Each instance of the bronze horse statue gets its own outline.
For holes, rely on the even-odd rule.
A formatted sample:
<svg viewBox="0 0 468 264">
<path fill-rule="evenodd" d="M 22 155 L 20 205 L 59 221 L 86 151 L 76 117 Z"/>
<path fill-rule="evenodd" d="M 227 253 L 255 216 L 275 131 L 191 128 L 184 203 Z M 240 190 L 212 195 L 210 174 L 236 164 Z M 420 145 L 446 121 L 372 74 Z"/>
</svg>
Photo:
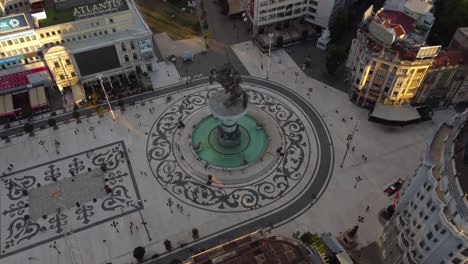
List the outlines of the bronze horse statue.
<svg viewBox="0 0 468 264">
<path fill-rule="evenodd" d="M 230 93 L 229 98 L 223 104 L 228 107 L 235 103 L 238 99 L 242 99 L 242 103 L 244 107 L 247 107 L 248 100 L 248 96 L 246 92 L 241 88 L 240 83 L 242 82 L 240 74 L 238 73 L 230 63 L 225 63 L 221 68 L 217 69 L 211 69 L 209 79 L 211 85 L 215 81 L 219 82 L 224 89 L 225 89 L 225 93 Z"/>
</svg>

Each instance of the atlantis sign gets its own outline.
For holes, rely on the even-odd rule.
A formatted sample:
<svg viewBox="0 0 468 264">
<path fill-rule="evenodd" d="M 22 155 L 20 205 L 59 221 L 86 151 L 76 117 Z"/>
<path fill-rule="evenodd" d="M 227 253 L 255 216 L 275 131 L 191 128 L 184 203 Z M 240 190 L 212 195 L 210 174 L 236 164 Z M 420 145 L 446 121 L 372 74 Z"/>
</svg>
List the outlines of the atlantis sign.
<svg viewBox="0 0 468 264">
<path fill-rule="evenodd" d="M 73 13 L 75 20 L 87 18 L 97 16 L 103 15 L 116 12 L 124 11 L 129 9 L 126 0 L 103 0 L 105 1 L 100 1 L 96 3 L 77 7 L 73 8 Z"/>
</svg>

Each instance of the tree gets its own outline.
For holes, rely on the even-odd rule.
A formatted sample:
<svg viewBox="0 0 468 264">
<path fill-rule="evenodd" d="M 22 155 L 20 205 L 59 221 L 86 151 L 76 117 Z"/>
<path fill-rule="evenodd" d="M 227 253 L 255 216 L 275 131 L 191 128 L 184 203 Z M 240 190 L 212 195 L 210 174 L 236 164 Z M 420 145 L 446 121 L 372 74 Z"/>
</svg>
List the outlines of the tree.
<svg viewBox="0 0 468 264">
<path fill-rule="evenodd" d="M 164 245 L 167 251 L 168 251 L 172 250 L 172 246 L 171 241 L 166 239 L 164 242 Z"/>
<path fill-rule="evenodd" d="M 334 75 L 339 66 L 346 58 L 346 54 L 345 49 L 335 46 L 337 45 L 332 45 L 327 49 L 326 64 L 327 71 L 330 75 Z"/>
<path fill-rule="evenodd" d="M 192 235 L 193 239 L 198 239 L 199 237 L 199 232 L 197 228 L 193 228 L 192 231 Z"/>
<path fill-rule="evenodd" d="M 102 116 L 105 111 L 105 108 L 101 105 L 100 105 L 96 107 L 96 111 L 100 117 L 101 116 Z"/>
<path fill-rule="evenodd" d="M 32 117 L 33 113 L 33 110 L 32 109 L 28 107 L 29 108 L 24 109 L 22 113 L 23 118 L 28 118 Z"/>
<path fill-rule="evenodd" d="M 139 246 L 134 249 L 133 254 L 134 258 L 137 259 L 138 262 L 142 262 L 145 254 L 146 252 L 144 247 L 140 246 Z"/>
<path fill-rule="evenodd" d="M 428 37 L 428 42 L 432 45 L 437 45 L 448 46 L 457 28 L 462 27 L 466 27 L 468 24 L 468 1 L 464 0 L 445 0 L 443 1 L 436 1 L 435 6 L 435 12 L 434 16 L 436 17 L 435 21 L 429 36 Z"/>
<path fill-rule="evenodd" d="M 125 111 L 125 102 L 122 100 L 118 100 L 118 106 L 119 106 L 121 111 Z"/>
<path fill-rule="evenodd" d="M 76 111 L 73 111 L 72 113 L 72 117 L 78 120 L 79 120 L 80 116 L 80 112 Z"/>
<path fill-rule="evenodd" d="M 29 123 L 25 123 L 23 127 L 24 132 L 27 133 L 32 133 L 34 129 L 34 126 L 33 125 Z"/>
<path fill-rule="evenodd" d="M 348 10 L 344 8 L 340 8 L 337 12 L 330 30 L 332 43 L 333 42 L 335 42 L 340 39 L 340 38 L 344 33 L 347 29 L 348 26 L 350 22 Z"/>
<path fill-rule="evenodd" d="M 276 38 L 276 42 L 277 48 L 281 48 L 283 46 L 284 42 L 283 36 L 279 35 L 281 36 L 279 36 Z"/>
<path fill-rule="evenodd" d="M 56 127 L 56 123 L 57 123 L 55 119 L 53 118 L 49 118 L 48 121 L 48 125 L 51 127 Z"/>
</svg>

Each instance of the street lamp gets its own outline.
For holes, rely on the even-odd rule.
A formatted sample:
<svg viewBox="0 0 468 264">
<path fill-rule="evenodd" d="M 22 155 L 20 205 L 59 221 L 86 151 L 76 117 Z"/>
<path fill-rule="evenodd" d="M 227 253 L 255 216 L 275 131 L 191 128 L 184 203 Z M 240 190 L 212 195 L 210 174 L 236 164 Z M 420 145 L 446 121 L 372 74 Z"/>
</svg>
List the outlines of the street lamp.
<svg viewBox="0 0 468 264">
<path fill-rule="evenodd" d="M 43 140 L 41 140 L 37 143 L 40 145 L 44 148 L 45 152 L 49 152 L 48 151 L 44 144 L 45 144 L 45 141 Z"/>
<path fill-rule="evenodd" d="M 100 75 L 95 76 L 99 79 L 101 87 L 103 91 L 109 108 L 113 119 L 114 120 L 116 119 L 112 108 L 109 100 L 108 97 L 107 93 L 104 87 L 102 79 L 102 74 L 98 74 Z"/>
<path fill-rule="evenodd" d="M 96 136 L 94 132 L 95 128 L 94 126 L 90 126 L 89 129 L 89 131 L 91 131 L 95 139 L 96 139 Z"/>
<path fill-rule="evenodd" d="M 142 200 L 136 200 L 138 201 L 130 202 L 129 205 L 135 207 L 133 208 L 137 209 L 140 215 L 142 221 L 141 223 L 144 227 L 146 231 L 149 241 L 152 241 L 152 239 L 149 232 L 147 228 L 147 222 L 144 220 L 143 215 L 141 212 L 141 208 L 143 207 L 143 203 Z"/>
<path fill-rule="evenodd" d="M 268 33 L 269 43 L 269 53 L 268 51 L 269 60 L 267 68 L 267 73 L 266 78 L 268 81 L 269 77 L 269 74 L 271 62 L 271 51 L 272 39 L 274 36 L 274 34 L 272 33 Z"/>
<path fill-rule="evenodd" d="M 356 176 L 358 177 L 355 177 L 356 182 L 354 186 L 355 190 L 356 188 L 358 183 L 364 179 L 360 176 Z"/>
<path fill-rule="evenodd" d="M 340 168 L 343 168 L 344 163 L 348 152 L 352 141 L 359 122 L 357 119 L 355 125 L 351 134 L 348 134 L 347 139 L 347 146 L 343 159 L 341 163 Z"/>
</svg>

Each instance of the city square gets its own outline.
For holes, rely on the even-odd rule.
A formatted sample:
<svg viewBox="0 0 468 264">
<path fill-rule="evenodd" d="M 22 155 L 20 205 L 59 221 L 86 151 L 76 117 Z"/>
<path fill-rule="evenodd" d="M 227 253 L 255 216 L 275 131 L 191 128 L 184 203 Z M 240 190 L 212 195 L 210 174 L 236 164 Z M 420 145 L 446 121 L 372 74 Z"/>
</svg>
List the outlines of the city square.
<svg viewBox="0 0 468 264">
<path fill-rule="evenodd" d="M 189 139 L 200 120 L 209 115 L 208 102 L 213 93 L 223 89 L 219 83 L 210 84 L 207 78 L 162 87 L 142 101 L 125 106 L 125 111 L 115 108 L 116 121 L 107 112 L 104 117 L 94 115 L 82 117 L 80 122 L 72 121 L 61 123 L 56 131 L 51 128 L 36 131 L 34 136 L 23 135 L 12 138 L 10 143 L 2 142 L 2 168 L 15 166 L 2 177 L 1 232 L 2 260 L 13 263 L 69 263 L 71 256 L 77 256 L 85 263 L 129 263 L 134 261 L 131 253 L 136 246 L 145 246 L 148 256 L 158 254 L 163 260 L 178 257 L 236 237 L 261 229 L 287 236 L 298 230 L 338 234 L 355 225 L 359 216 L 366 216 L 359 231 L 359 241 L 364 245 L 378 239 L 382 228 L 377 219 L 378 210 L 394 202 L 383 194 L 384 188 L 398 177 L 409 177 L 408 172 L 416 168 L 426 139 L 439 124 L 452 114 L 451 110 L 436 111 L 433 121 L 403 128 L 386 128 L 366 120 L 366 112 L 353 106 L 342 93 L 306 76 L 284 51 L 273 52 L 270 80 L 265 80 L 265 72 L 257 59 L 259 50 L 247 41 L 232 48 L 253 77 L 243 76 L 241 86 L 249 96 L 249 113 L 268 126 L 270 141 L 261 157 L 242 169 L 223 170 L 205 163 L 191 151 L 196 147 Z M 79 177 L 90 177 L 89 172 L 99 172 L 95 184 L 103 187 L 93 191 L 86 187 Z M 53 188 L 37 194 L 33 190 L 55 184 L 70 185 L 69 193 L 54 192 Z M 341 168 L 348 135 L 357 123 L 357 129 L 352 142 L 353 147 Z M 57 203 L 63 199 L 63 209 L 58 212 L 47 208 L 43 203 Z M 163 244 L 166 239 L 171 241 L 174 249 L 168 253 Z M 194 240 L 191 232 L 196 227 L 201 237 Z M 68 229 L 74 233 L 63 238 Z M 104 185 L 112 190 L 106 194 Z M 400 165 L 388 167 L 391 162 Z M 73 249 L 79 254 L 69 254 Z M 365 206 L 371 206 L 366 214 Z"/>
</svg>

